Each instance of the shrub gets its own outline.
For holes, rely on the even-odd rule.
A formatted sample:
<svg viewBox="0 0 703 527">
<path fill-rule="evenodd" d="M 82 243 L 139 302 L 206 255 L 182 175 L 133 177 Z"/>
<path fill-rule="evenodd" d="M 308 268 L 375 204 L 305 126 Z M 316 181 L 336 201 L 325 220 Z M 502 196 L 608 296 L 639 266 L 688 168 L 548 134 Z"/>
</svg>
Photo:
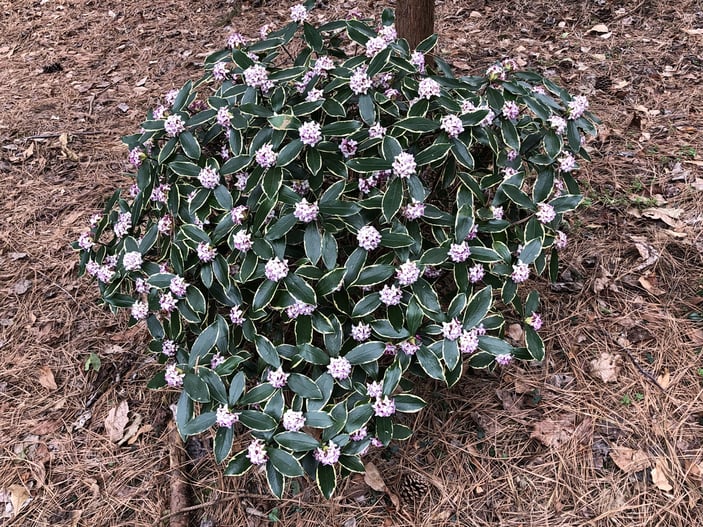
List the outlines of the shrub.
<svg viewBox="0 0 703 527">
<path fill-rule="evenodd" d="M 296 6 L 291 24 L 251 42 L 236 34 L 205 62 L 206 75 L 167 95 L 167 103 L 150 112 L 139 133 L 125 137 L 136 173 L 127 198 L 118 189 L 74 246 L 81 249 L 81 269 L 96 278 L 103 302 L 112 309 L 130 308 L 132 325 L 144 322 L 153 339 L 149 347 L 166 367 L 149 385 L 181 388 L 176 421 L 183 437 L 215 428 L 214 453 L 218 462 L 228 461 L 226 474 L 241 475 L 256 464 L 264 467 L 272 493 L 282 496 L 286 478 L 313 474 L 323 495 L 332 496 L 338 475 L 364 471 L 361 458 L 368 450 L 412 435 L 397 414 L 418 412 L 425 403 L 412 393 L 415 382 L 428 377 L 454 386 L 467 368 L 494 368 L 516 359 L 541 361 L 544 356 L 538 294 L 517 295 L 518 285 L 548 269 L 557 273 L 557 250 L 566 244 L 566 235 L 558 230 L 564 214 L 582 201 L 573 174 L 577 158 L 588 158 L 581 135 L 596 131 L 584 97 L 574 97 L 538 74 L 518 71 L 510 59 L 490 67 L 484 76 L 455 77 L 447 63 L 436 58 L 436 70 L 424 58 L 436 45 L 433 35 L 412 51 L 395 34 L 392 11 L 385 11 L 379 29 L 357 19 L 327 23 L 316 28 L 306 22 L 306 9 Z M 524 325 L 524 346 L 503 339 L 506 317 Z M 230 455 L 234 444 L 248 431 L 248 446 Z"/>
</svg>

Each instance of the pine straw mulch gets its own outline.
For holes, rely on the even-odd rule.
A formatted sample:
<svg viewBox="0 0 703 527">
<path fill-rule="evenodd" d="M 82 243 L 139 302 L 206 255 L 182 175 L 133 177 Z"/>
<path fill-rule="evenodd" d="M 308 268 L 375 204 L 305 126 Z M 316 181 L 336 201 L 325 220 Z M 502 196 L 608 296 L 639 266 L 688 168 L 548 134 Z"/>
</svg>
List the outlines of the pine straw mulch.
<svg viewBox="0 0 703 527">
<path fill-rule="evenodd" d="M 571 242 L 557 286 L 536 282 L 543 295 L 549 356 L 541 365 L 515 365 L 494 375 L 469 374 L 451 391 L 430 384 L 422 388 L 430 406 L 412 422 L 417 434 L 407 443 L 370 456 L 394 495 L 407 490 L 409 474 L 418 477 L 414 498 L 397 511 L 388 497 L 371 490 L 359 477 L 345 483 L 331 502 L 322 501 L 311 482 L 302 481 L 282 502 L 271 498 L 259 473 L 240 479 L 223 478 L 207 449 L 209 438 L 189 442 L 184 468 L 192 490 L 192 525 L 264 525 L 278 517 L 280 525 L 494 525 L 691 526 L 703 519 L 703 427 L 702 326 L 688 315 L 701 312 L 703 118 L 701 112 L 703 4 L 699 1 L 590 0 L 582 2 L 447 0 L 437 3 L 437 25 L 444 54 L 465 71 L 480 71 L 497 58 L 512 56 L 549 74 L 572 91 L 589 95 L 593 111 L 604 120 L 600 137 L 589 144 L 594 160 L 580 172 L 590 205 L 570 219 Z M 3 0 L 1 7 L 0 76 L 0 299 L 0 503 L 0 522 L 15 526 L 147 526 L 168 525 L 170 393 L 148 391 L 145 384 L 157 367 L 142 353 L 146 336 L 96 307 L 94 287 L 76 277 L 76 259 L 67 245 L 116 186 L 122 186 L 126 153 L 118 138 L 135 130 L 145 112 L 166 91 L 199 74 L 201 58 L 224 42 L 229 21 L 240 31 L 253 35 L 262 21 L 283 22 L 291 2 L 270 2 L 258 7 L 214 0 L 157 2 L 83 0 Z M 131 424 L 142 419 L 131 441 L 118 445 L 109 440 L 104 424 L 108 412 L 126 400 Z M 372 1 L 330 2 L 315 14 L 328 19 L 357 7 L 369 15 L 379 13 Z M 83 369 L 91 352 L 103 359 L 99 372 Z"/>
</svg>

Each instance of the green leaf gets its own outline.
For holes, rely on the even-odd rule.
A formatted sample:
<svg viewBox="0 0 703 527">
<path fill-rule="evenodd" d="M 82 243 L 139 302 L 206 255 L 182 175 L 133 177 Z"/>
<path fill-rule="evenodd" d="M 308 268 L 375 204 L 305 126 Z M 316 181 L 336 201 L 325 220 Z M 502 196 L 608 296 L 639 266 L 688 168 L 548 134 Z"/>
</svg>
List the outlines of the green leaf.
<svg viewBox="0 0 703 527">
<path fill-rule="evenodd" d="M 300 139 L 294 139 L 285 146 L 278 154 L 276 165 L 280 167 L 286 166 L 296 159 L 302 150 L 303 144 Z"/>
<path fill-rule="evenodd" d="M 239 400 L 239 405 L 259 404 L 269 399 L 273 395 L 276 390 L 270 383 L 263 383 L 255 386 L 246 392 L 246 394 Z"/>
<path fill-rule="evenodd" d="M 277 115 L 273 115 L 267 119 L 272 128 L 276 130 L 298 130 L 302 124 L 300 120 L 295 115 L 289 114 L 281 114 Z"/>
<path fill-rule="evenodd" d="M 451 150 L 454 156 L 458 163 L 459 163 L 469 170 L 473 170 L 475 165 L 473 157 L 466 145 L 459 139 L 452 139 L 452 143 Z"/>
<path fill-rule="evenodd" d="M 267 450 L 268 457 L 271 463 L 278 472 L 283 476 L 292 477 L 302 476 L 304 472 L 302 467 L 296 458 L 288 452 L 270 446 Z"/>
<path fill-rule="evenodd" d="M 429 377 L 441 381 L 445 381 L 444 372 L 442 365 L 436 355 L 425 346 L 423 344 L 416 353 L 416 356 L 421 367 Z"/>
<path fill-rule="evenodd" d="M 373 77 L 382 70 L 389 61 L 393 50 L 392 46 L 387 46 L 385 49 L 375 55 L 369 63 L 367 70 L 367 74 L 369 77 Z"/>
<path fill-rule="evenodd" d="M 394 178 L 388 186 L 388 188 L 383 197 L 382 205 L 383 215 L 386 222 L 390 222 L 400 209 L 403 198 L 403 189 L 402 180 L 399 178 Z"/>
<path fill-rule="evenodd" d="M 316 295 L 314 289 L 302 278 L 295 274 L 291 273 L 284 279 L 287 291 L 295 298 L 304 303 L 313 305 L 317 303 Z"/>
<path fill-rule="evenodd" d="M 421 306 L 426 310 L 431 312 L 440 313 L 441 309 L 437 295 L 437 294 L 429 283 L 420 277 L 412 286 L 412 290 Z"/>
<path fill-rule="evenodd" d="M 420 133 L 433 132 L 439 128 L 439 123 L 433 120 L 422 117 L 409 117 L 393 123 L 393 127 L 408 131 L 415 133 Z"/>
<path fill-rule="evenodd" d="M 287 381 L 287 386 L 295 393 L 306 399 L 322 399 L 322 392 L 315 382 L 306 376 L 298 373 L 291 373 Z"/>
<path fill-rule="evenodd" d="M 219 329 L 218 324 L 215 322 L 211 324 L 200 333 L 191 347 L 189 362 L 191 366 L 194 366 L 200 358 L 204 357 L 214 349 L 219 339 Z"/>
<path fill-rule="evenodd" d="M 362 158 L 357 158 L 349 159 L 346 163 L 347 167 L 359 173 L 367 173 L 391 169 L 392 165 L 392 161 L 374 157 L 364 157 Z"/>
<path fill-rule="evenodd" d="M 576 209 L 583 199 L 583 196 L 577 194 L 575 195 L 564 195 L 556 198 L 549 203 L 554 207 L 554 208 L 557 213 L 561 213 Z"/>
<path fill-rule="evenodd" d="M 438 38 L 438 34 L 433 34 L 421 41 L 416 48 L 416 50 L 422 53 L 429 53 L 435 46 L 437 42 Z"/>
<path fill-rule="evenodd" d="M 194 401 L 203 403 L 208 402 L 211 400 L 209 389 L 207 385 L 198 375 L 191 373 L 186 373 L 183 382 L 183 389 L 190 399 Z"/>
<path fill-rule="evenodd" d="M 246 376 L 243 371 L 239 371 L 232 379 L 230 382 L 230 385 L 228 393 L 228 403 L 230 407 L 236 405 L 244 390 L 246 383 Z"/>
<path fill-rule="evenodd" d="M 197 165 L 195 163 L 183 161 L 175 161 L 168 164 L 168 168 L 177 175 L 185 177 L 196 177 L 199 175 L 201 168 Z"/>
<path fill-rule="evenodd" d="M 283 180 L 283 171 L 277 167 L 276 168 L 270 169 L 266 172 L 263 178 L 263 183 L 262 187 L 265 195 L 271 199 L 275 199 L 282 184 Z M 280 161 L 280 154 L 279 159 Z"/>
<path fill-rule="evenodd" d="M 258 288 L 255 294 L 252 306 L 254 311 L 256 311 L 268 306 L 278 287 L 278 283 L 270 280 L 264 280 Z"/>
<path fill-rule="evenodd" d="M 252 466 L 252 464 L 247 456 L 247 450 L 245 450 L 240 452 L 232 458 L 225 469 L 224 474 L 228 476 L 240 476 L 246 473 Z"/>
<path fill-rule="evenodd" d="M 268 338 L 262 335 L 257 335 L 255 339 L 256 349 L 259 356 L 268 364 L 275 368 L 279 368 L 281 364 L 279 355 L 275 347 Z"/>
<path fill-rule="evenodd" d="M 375 419 L 376 429 L 376 436 L 386 447 L 392 439 L 393 435 L 393 422 L 390 417 L 379 417 Z"/>
<path fill-rule="evenodd" d="M 308 411 L 305 415 L 305 419 L 306 425 L 315 428 L 319 428 L 324 429 L 329 427 L 333 425 L 334 423 L 331 417 L 326 412 L 320 411 Z"/>
<path fill-rule="evenodd" d="M 359 99 L 358 103 L 360 115 L 363 121 L 369 126 L 373 125 L 376 121 L 376 111 L 374 102 L 372 97 L 367 94 L 359 95 Z"/>
<path fill-rule="evenodd" d="M 307 150 L 306 157 L 306 164 L 308 168 L 313 175 L 317 175 L 321 171 L 323 163 L 321 155 L 319 151 L 315 148 L 311 148 Z"/>
<path fill-rule="evenodd" d="M 304 22 L 303 30 L 304 34 L 304 40 L 314 51 L 318 52 L 322 51 L 323 44 L 323 40 L 321 34 L 315 27 L 308 23 Z"/>
<path fill-rule="evenodd" d="M 239 422 L 251 430 L 262 432 L 268 432 L 274 430 L 278 424 L 274 418 L 263 412 L 252 410 L 243 410 L 240 414 Z"/>
<path fill-rule="evenodd" d="M 527 326 L 524 328 L 525 332 L 525 338 L 528 352 L 533 359 L 539 362 L 544 360 L 545 352 L 544 342 L 536 331 L 531 326 Z"/>
<path fill-rule="evenodd" d="M 215 424 L 216 420 L 216 416 L 215 412 L 205 412 L 186 423 L 181 432 L 187 436 L 191 436 L 199 434 L 203 432 Z"/>
<path fill-rule="evenodd" d="M 491 286 L 486 286 L 470 298 L 463 319 L 463 325 L 465 329 L 471 329 L 477 326 L 486 316 L 492 304 L 493 291 Z"/>
<path fill-rule="evenodd" d="M 371 404 L 362 404 L 355 407 L 349 411 L 345 428 L 348 433 L 352 433 L 362 428 L 370 419 L 375 414 Z"/>
<path fill-rule="evenodd" d="M 363 248 L 357 247 L 349 256 L 345 264 L 345 269 L 344 282 L 347 284 L 353 283 L 357 278 L 362 269 L 367 257 L 367 253 Z"/>
<path fill-rule="evenodd" d="M 321 128 L 321 132 L 324 137 L 348 136 L 360 129 L 363 125 L 360 121 L 354 120 L 345 120 L 343 121 L 335 121 L 325 125 Z"/>
<path fill-rule="evenodd" d="M 230 453 L 233 441 L 234 431 L 233 427 L 219 427 L 215 435 L 213 451 L 217 463 L 222 463 Z"/>
<path fill-rule="evenodd" d="M 501 132 L 503 139 L 504 143 L 511 148 L 516 151 L 520 151 L 520 140 L 518 132 L 516 127 L 513 123 L 508 120 L 503 120 L 501 123 Z"/>
<path fill-rule="evenodd" d="M 269 227 L 265 234 L 265 238 L 272 241 L 279 239 L 286 235 L 298 221 L 292 213 L 290 213 L 281 217 Z"/>
<path fill-rule="evenodd" d="M 435 142 L 423 150 L 415 156 L 415 160 L 418 166 L 429 164 L 444 159 L 451 148 L 451 143 L 439 143 Z"/>
<path fill-rule="evenodd" d="M 301 432 L 292 432 L 288 431 L 277 434 L 273 438 L 279 445 L 294 452 L 306 452 L 314 449 L 320 446 L 319 441 L 305 433 Z"/>
<path fill-rule="evenodd" d="M 272 494 L 278 498 L 282 498 L 284 492 L 285 486 L 285 480 L 283 475 L 277 470 L 275 468 L 272 462 L 269 460 L 266 465 L 266 470 L 267 482 Z"/>
<path fill-rule="evenodd" d="M 387 281 L 395 272 L 395 267 L 391 265 L 376 264 L 363 268 L 363 269 L 356 280 L 350 285 L 358 287 L 366 287 L 378 284 Z"/>
<path fill-rule="evenodd" d="M 197 160 L 201 157 L 201 148 L 198 142 L 191 132 L 186 130 L 182 132 L 179 136 L 179 140 L 184 152 L 189 158 Z"/>
<path fill-rule="evenodd" d="M 371 321 L 371 327 L 375 334 L 384 339 L 408 339 L 411 335 L 406 328 L 397 329 L 386 319 Z"/>
<path fill-rule="evenodd" d="M 479 337 L 479 348 L 493 355 L 510 354 L 513 352 L 514 348 L 508 342 L 496 337 L 485 335 Z"/>
<path fill-rule="evenodd" d="M 317 265 L 318 262 L 322 254 L 322 238 L 317 226 L 315 223 L 309 223 L 305 229 L 304 236 L 304 247 L 305 253 L 308 259 L 313 265 Z"/>
<path fill-rule="evenodd" d="M 379 359 L 384 354 L 385 348 L 385 344 L 381 342 L 372 341 L 370 342 L 365 342 L 358 345 L 348 352 L 345 357 L 352 365 L 356 365 L 369 363 Z"/>
<path fill-rule="evenodd" d="M 519 206 L 530 210 L 534 210 L 535 206 L 530 197 L 517 187 L 513 185 L 508 184 L 504 184 L 499 187 L 508 197 L 512 201 Z"/>
<path fill-rule="evenodd" d="M 355 304 L 352 313 L 352 318 L 363 318 L 373 313 L 381 304 L 379 293 L 371 293 L 360 300 Z"/>
<path fill-rule="evenodd" d="M 528 241 L 523 248 L 520 253 L 520 261 L 526 264 L 530 264 L 542 253 L 543 247 L 543 240 L 540 238 L 535 238 Z"/>
<path fill-rule="evenodd" d="M 458 347 L 457 342 L 448 340 L 445 339 L 442 343 L 442 353 L 443 359 L 449 370 L 453 370 L 456 366 L 460 359 L 460 353 Z"/>
<path fill-rule="evenodd" d="M 409 394 L 401 394 L 396 396 L 395 397 L 395 407 L 397 412 L 406 413 L 415 413 L 426 407 L 426 402 L 421 398 L 417 396 Z"/>
<path fill-rule="evenodd" d="M 319 489 L 323 496 L 327 499 L 331 498 L 336 488 L 336 474 L 334 466 L 318 464 L 316 472 L 316 482 Z"/>
</svg>

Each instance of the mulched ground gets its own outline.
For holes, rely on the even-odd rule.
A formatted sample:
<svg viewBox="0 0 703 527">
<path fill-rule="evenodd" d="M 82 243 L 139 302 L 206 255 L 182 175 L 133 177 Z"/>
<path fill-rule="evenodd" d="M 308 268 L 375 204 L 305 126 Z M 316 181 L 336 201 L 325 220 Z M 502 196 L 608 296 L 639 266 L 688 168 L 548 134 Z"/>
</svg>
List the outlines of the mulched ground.
<svg viewBox="0 0 703 527">
<path fill-rule="evenodd" d="M 703 519 L 703 304 L 701 270 L 703 247 L 703 87 L 703 2 L 651 0 L 556 2 L 544 0 L 437 1 L 437 29 L 443 54 L 462 72 L 479 72 L 498 58 L 515 57 L 526 66 L 545 72 L 572 92 L 586 94 L 604 126 L 589 147 L 594 160 L 579 173 L 589 204 L 569 220 L 571 242 L 558 284 L 534 283 L 544 293 L 549 357 L 540 365 L 514 365 L 493 376 L 468 374 L 452 392 L 430 384 L 424 388 L 429 407 L 413 423 L 416 433 L 409 442 L 371 456 L 392 494 L 420 492 L 397 509 L 388 496 L 370 489 L 360 477 L 345 483 L 331 502 L 322 501 L 312 483 L 303 480 L 282 502 L 270 498 L 260 474 L 226 480 L 208 452 L 208 437 L 188 443 L 183 468 L 192 491 L 191 524 L 200 526 L 327 525 L 472 526 L 496 525 L 691 526 Z M 113 188 L 125 184 L 126 152 L 118 138 L 135 130 L 144 115 L 169 90 L 199 75 L 202 58 L 222 45 L 231 27 L 253 36 L 263 22 L 284 23 L 292 2 L 240 3 L 211 0 L 158 2 L 84 0 L 0 0 L 0 381 L 0 523 L 16 526 L 168 526 L 170 491 L 168 434 L 173 393 L 149 391 L 145 385 L 156 367 L 142 351 L 146 335 L 96 306 L 96 288 L 76 278 L 77 259 L 68 246 Z M 104 424 L 109 413 L 126 401 L 134 436 L 120 445 L 110 440 Z M 340 17 L 354 6 L 371 16 L 381 13 L 375 1 L 329 1 L 313 13 L 322 20 Z M 102 359 L 99 372 L 83 366 L 92 353 Z"/>
</svg>

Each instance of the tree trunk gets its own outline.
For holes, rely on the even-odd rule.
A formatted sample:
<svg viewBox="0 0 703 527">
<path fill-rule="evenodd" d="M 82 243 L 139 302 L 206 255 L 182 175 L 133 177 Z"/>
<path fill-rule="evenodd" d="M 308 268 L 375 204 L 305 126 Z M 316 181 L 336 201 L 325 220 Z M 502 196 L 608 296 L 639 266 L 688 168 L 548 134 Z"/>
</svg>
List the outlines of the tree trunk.
<svg viewBox="0 0 703 527">
<path fill-rule="evenodd" d="M 398 0 L 396 11 L 396 26 L 399 36 L 407 40 L 412 50 L 423 40 L 429 36 L 434 32 L 434 0 Z"/>
</svg>

